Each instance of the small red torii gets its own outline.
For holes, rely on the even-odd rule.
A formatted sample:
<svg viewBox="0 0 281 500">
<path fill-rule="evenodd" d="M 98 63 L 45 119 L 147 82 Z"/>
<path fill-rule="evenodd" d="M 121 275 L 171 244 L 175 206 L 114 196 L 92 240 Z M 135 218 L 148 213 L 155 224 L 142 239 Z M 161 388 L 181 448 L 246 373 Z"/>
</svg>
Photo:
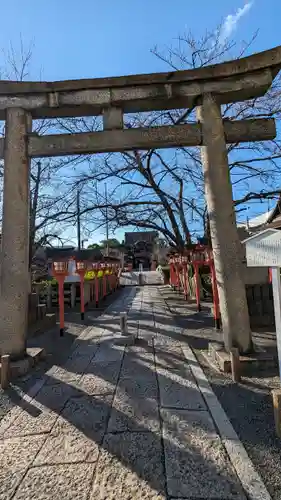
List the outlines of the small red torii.
<svg viewBox="0 0 281 500">
<path fill-rule="evenodd" d="M 190 293 L 187 266 L 192 264 L 194 268 L 196 301 L 198 311 L 201 311 L 200 294 L 199 267 L 204 266 L 209 266 L 210 268 L 212 281 L 213 303 L 215 326 L 218 331 L 221 327 L 221 323 L 218 292 L 216 276 L 213 257 L 213 251 L 207 246 L 200 244 L 196 244 L 191 246 L 183 252 L 174 254 L 170 256 L 169 265 L 170 263 L 170 283 L 173 288 L 180 290 L 180 271 L 182 269 L 184 294 L 186 301 Z"/>
</svg>

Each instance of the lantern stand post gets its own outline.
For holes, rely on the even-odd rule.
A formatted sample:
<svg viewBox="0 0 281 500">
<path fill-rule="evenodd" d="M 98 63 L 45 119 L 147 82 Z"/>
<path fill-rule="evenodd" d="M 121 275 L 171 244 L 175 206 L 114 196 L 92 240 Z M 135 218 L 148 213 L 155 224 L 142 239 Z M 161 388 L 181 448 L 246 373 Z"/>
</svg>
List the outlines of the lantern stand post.
<svg viewBox="0 0 281 500">
<path fill-rule="evenodd" d="M 94 276 L 91 281 L 91 301 L 92 305 L 94 301 L 94 282 L 95 284 Z"/>
<path fill-rule="evenodd" d="M 197 311 L 200 312 L 201 310 L 200 296 L 200 292 L 199 273 L 199 267 L 197 262 L 194 262 L 195 278 L 195 289 L 196 297 Z"/>
<path fill-rule="evenodd" d="M 186 301 L 187 301 L 188 295 L 187 278 L 187 258 L 186 256 L 182 256 L 183 271 L 184 289 L 184 296 Z"/>
<path fill-rule="evenodd" d="M 109 290 L 109 294 L 112 294 L 113 289 L 112 282 L 112 263 L 108 263 L 108 278 Z"/>
<path fill-rule="evenodd" d="M 76 263 L 77 274 L 78 273 L 80 277 L 80 304 L 81 316 L 81 320 L 84 320 L 85 314 L 85 301 L 84 290 L 85 274 L 87 270 L 86 263 L 83 261 L 79 261 L 79 259 Z"/>
<path fill-rule="evenodd" d="M 112 274 L 113 286 L 113 290 L 115 293 L 117 286 L 117 276 L 116 278 L 117 267 L 115 263 L 113 266 Z"/>
<path fill-rule="evenodd" d="M 172 288 L 173 288 L 173 269 L 172 258 L 170 255 L 169 260 L 170 274 L 169 279 L 169 283 Z"/>
<path fill-rule="evenodd" d="M 88 281 L 89 285 L 90 295 L 89 300 L 90 298 L 90 304 L 92 304 L 93 300 L 93 296 L 94 292 L 93 287 L 94 281 L 92 276 L 91 276 Z M 90 265 L 89 263 L 89 271 L 92 272 L 92 264 Z"/>
<path fill-rule="evenodd" d="M 116 290 L 116 281 L 115 277 L 116 279 L 115 270 L 115 264 L 113 264 L 112 267 L 112 291 L 115 292 Z"/>
<path fill-rule="evenodd" d="M 171 258 L 170 257 L 169 264 L 170 270 L 169 283 L 172 288 L 172 282 L 173 280 L 172 273 L 173 275 L 172 268 Z"/>
<path fill-rule="evenodd" d="M 57 279 L 58 285 L 59 318 L 60 326 L 60 336 L 62 337 L 64 334 L 64 284 L 65 278 L 68 274 L 68 262 L 66 261 L 61 261 L 59 262 L 54 262 L 53 265 L 53 274 L 56 279 Z"/>
<path fill-rule="evenodd" d="M 215 270 L 213 260 L 211 260 L 210 263 L 211 274 L 212 280 L 213 302 L 214 316 L 216 330 L 219 331 L 221 328 L 221 319 L 220 314 L 219 299 L 217 285 Z"/>
<path fill-rule="evenodd" d="M 100 307 L 99 306 L 99 279 L 98 275 L 99 271 L 99 263 L 95 263 L 94 266 L 96 270 L 95 277 L 95 298 L 96 308 Z"/>
<path fill-rule="evenodd" d="M 175 292 L 177 284 L 177 280 L 176 269 L 175 259 L 174 257 L 173 264 L 173 289 Z"/>
<path fill-rule="evenodd" d="M 174 257 L 172 266 L 173 268 L 173 281 L 172 285 L 174 292 L 176 289 L 176 270 L 175 263 L 175 259 Z"/>
<path fill-rule="evenodd" d="M 102 287 L 102 299 L 105 300 L 106 298 L 107 293 L 106 292 L 106 263 L 103 263 L 102 266 L 103 270 Z"/>
<path fill-rule="evenodd" d="M 173 290 L 175 290 L 175 274 L 174 261 L 174 257 L 170 257 L 170 284 Z"/>
<path fill-rule="evenodd" d="M 178 290 L 178 293 L 180 293 L 180 282 L 179 265 L 179 257 L 176 257 L 176 286 Z"/>
<path fill-rule="evenodd" d="M 111 269 L 110 279 L 111 283 L 111 292 L 113 293 L 115 290 L 115 264 L 113 263 L 112 262 Z"/>
<path fill-rule="evenodd" d="M 122 270 L 122 264 L 118 264 L 117 266 L 116 275 L 116 288 L 119 289 L 121 287 L 120 282 L 120 278 Z"/>
</svg>

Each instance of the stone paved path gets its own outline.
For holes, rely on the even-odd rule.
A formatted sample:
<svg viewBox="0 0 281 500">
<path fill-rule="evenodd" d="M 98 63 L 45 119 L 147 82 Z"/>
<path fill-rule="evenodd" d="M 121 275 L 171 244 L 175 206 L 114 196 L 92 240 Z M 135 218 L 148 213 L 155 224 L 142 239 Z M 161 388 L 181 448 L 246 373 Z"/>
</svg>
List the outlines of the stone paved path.
<svg viewBox="0 0 281 500">
<path fill-rule="evenodd" d="M 22 401 L 0 423 L 0 499 L 27 500 L 31 499 L 86 500 L 239 499 L 246 498 L 200 390 L 193 375 L 192 360 L 188 363 L 179 340 L 172 340 L 178 330 L 156 286 L 139 288 L 126 288 L 123 293 L 96 322 L 95 326 L 86 328 L 76 341 L 65 364 L 61 366 L 53 366 Z M 136 345 L 126 348 L 114 345 L 112 339 L 119 330 L 119 313 L 128 310 L 128 327 L 138 338 Z"/>
</svg>

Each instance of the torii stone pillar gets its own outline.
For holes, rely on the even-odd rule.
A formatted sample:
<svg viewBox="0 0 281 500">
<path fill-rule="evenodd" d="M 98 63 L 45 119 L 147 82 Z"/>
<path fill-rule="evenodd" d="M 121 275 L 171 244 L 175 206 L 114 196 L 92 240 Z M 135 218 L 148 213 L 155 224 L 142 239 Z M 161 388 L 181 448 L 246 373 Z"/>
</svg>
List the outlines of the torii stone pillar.
<svg viewBox="0 0 281 500">
<path fill-rule="evenodd" d="M 202 104 L 198 109 L 197 114 L 202 127 L 203 138 L 202 157 L 206 200 L 210 222 L 210 227 L 221 312 L 225 346 L 228 351 L 233 346 L 238 348 L 241 353 L 251 352 L 252 347 L 251 334 L 247 302 L 244 282 L 242 274 L 241 255 L 241 245 L 237 231 L 233 200 L 224 130 L 220 106 L 211 94 L 202 96 Z"/>
<path fill-rule="evenodd" d="M 30 191 L 29 184 L 30 162 L 28 155 L 28 148 L 27 134 L 30 130 L 32 121 L 26 111 L 20 108 L 8 108 L 6 112 L 5 141 L 4 150 L 4 182 L 1 268 L 0 325 L 0 354 L 10 354 L 13 360 L 21 357 L 25 354 L 28 311 L 29 272 L 29 201 Z"/>
</svg>

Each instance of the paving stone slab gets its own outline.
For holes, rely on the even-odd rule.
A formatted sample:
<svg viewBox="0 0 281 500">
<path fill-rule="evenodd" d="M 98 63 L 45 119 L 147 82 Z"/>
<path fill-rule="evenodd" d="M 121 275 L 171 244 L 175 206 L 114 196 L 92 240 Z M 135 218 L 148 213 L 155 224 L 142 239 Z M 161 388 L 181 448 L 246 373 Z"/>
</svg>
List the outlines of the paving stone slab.
<svg viewBox="0 0 281 500">
<path fill-rule="evenodd" d="M 87 371 L 82 377 L 79 383 L 80 390 L 84 392 L 89 395 L 108 394 L 113 394 L 115 391 L 121 367 L 121 362 L 117 361 L 117 362 L 107 362 L 91 363 L 87 369 Z"/>
<path fill-rule="evenodd" d="M 240 486 L 228 459 L 226 452 L 216 431 L 212 420 L 208 412 L 203 411 L 175 410 L 161 410 L 161 415 L 163 422 L 163 433 L 168 494 L 172 497 L 180 498 L 217 499 L 245 499 Z"/>
<path fill-rule="evenodd" d="M 67 384 L 73 384 L 78 383 L 82 376 L 82 373 L 78 373 L 71 371 L 69 371 L 65 368 L 57 366 L 53 366 L 47 373 L 47 378 L 48 376 L 46 383 L 48 385 L 53 385 L 57 383 L 64 382 Z"/>
<path fill-rule="evenodd" d="M 97 337 L 101 337 L 103 334 L 105 329 L 102 327 L 95 326 L 90 328 L 89 329 L 89 330 L 84 338 L 86 341 L 91 340 L 95 342 L 97 341 Z"/>
<path fill-rule="evenodd" d="M 200 391 L 189 368 L 186 367 L 179 371 L 172 371 L 169 369 L 159 369 L 157 370 L 160 395 L 160 403 L 161 407 L 171 408 L 200 410 L 207 409 Z"/>
<path fill-rule="evenodd" d="M 81 432 L 73 426 L 71 429 L 69 427 L 69 433 L 63 433 L 56 435 L 50 435 L 45 442 L 42 448 L 36 458 L 34 465 L 50 465 L 58 463 L 61 464 L 87 462 L 96 463 L 98 458 L 99 448 L 98 444 L 92 439 L 88 438 Z"/>
<path fill-rule="evenodd" d="M 96 470 L 95 478 L 92 493 L 90 500 L 165 500 L 165 481 L 162 463 L 162 450 L 160 436 L 153 433 L 125 433 L 117 435 L 106 434 Z"/>
<path fill-rule="evenodd" d="M 159 416 L 159 409 L 158 404 L 155 400 L 139 399 L 137 401 L 122 394 L 117 396 L 114 402 L 108 426 L 109 432 L 114 432 L 137 431 L 141 432 L 150 430 L 153 431 L 159 431 L 160 427 Z"/>
<path fill-rule="evenodd" d="M 58 415 L 54 412 L 43 410 L 36 417 L 30 414 L 25 412 L 20 415 L 16 420 L 7 430 L 4 434 L 5 438 L 9 437 L 26 436 L 39 434 L 46 433 L 50 432 L 58 417 Z"/>
<path fill-rule="evenodd" d="M 123 393 L 130 397 L 135 399 L 142 398 L 140 399 L 147 398 L 158 400 L 158 386 L 156 376 L 156 374 L 150 370 L 146 370 L 146 367 L 140 367 L 142 368 L 138 373 L 136 377 L 128 376 L 124 377 L 120 375 L 116 393 L 118 394 Z"/>
<path fill-rule="evenodd" d="M 73 352 L 72 356 L 70 357 L 72 358 L 76 356 L 82 356 L 93 357 L 98 349 L 98 343 L 93 340 L 89 339 L 84 339 L 81 341 L 78 340 L 77 343 L 78 344 Z"/>
<path fill-rule="evenodd" d="M 150 378 L 138 379 L 122 378 L 119 382 L 115 397 L 113 402 L 111 414 L 108 426 L 108 432 L 125 431 L 141 431 L 152 430 L 159 431 L 160 428 L 159 413 L 158 394 L 156 380 Z"/>
<path fill-rule="evenodd" d="M 109 415 L 111 410 L 112 396 L 99 397 L 87 396 L 76 398 L 70 399 L 63 410 L 61 415 L 52 430 L 51 434 L 55 436 L 60 434 L 71 435 L 77 430 L 81 432 L 95 443 L 101 443 L 106 430 Z"/>
<path fill-rule="evenodd" d="M 43 444 L 46 437 L 45 435 L 38 436 L 19 437 L 6 439 L 0 441 L 0 500 L 6 500 L 12 497 L 13 493 L 23 477 L 27 469 L 31 464 Z"/>
<path fill-rule="evenodd" d="M 132 354 L 125 356 L 122 366 L 120 377 L 135 378 L 155 378 L 155 368 L 154 357 L 148 357 L 144 352 L 143 355 L 139 354 L 138 356 Z"/>
<path fill-rule="evenodd" d="M 188 366 L 186 359 L 184 355 L 181 347 L 176 345 L 170 345 L 166 346 L 160 346 L 156 347 L 155 352 L 155 357 L 156 367 L 158 366 L 164 368 L 168 368 L 172 370 L 174 369 L 178 370 L 187 366 Z"/>
<path fill-rule="evenodd" d="M 68 464 L 66 465 L 59 465 L 35 467 L 30 469 L 27 473 L 13 498 L 17 500 L 87 500 L 88 494 L 91 487 L 95 464 Z"/>
<path fill-rule="evenodd" d="M 154 353 L 153 346 L 139 339 L 137 339 L 135 345 L 133 346 L 129 346 L 127 347 L 127 351 L 124 357 L 123 363 L 124 363 L 128 360 L 134 360 L 134 359 L 142 361 L 149 362 L 154 364 Z"/>
<path fill-rule="evenodd" d="M 75 389 L 65 384 L 56 384 L 52 386 L 44 386 L 37 395 L 35 399 L 31 401 L 29 411 L 21 412 L 18 417 L 4 433 L 4 437 L 8 437 L 25 436 L 34 434 L 38 434 L 50 432 L 61 410 L 69 398 L 75 394 Z"/>
<path fill-rule="evenodd" d="M 8 429 L 16 420 L 23 411 L 22 407 L 20 406 L 16 406 L 18 407 L 13 407 L 8 413 L 4 415 L 0 422 L 0 439 L 3 438 Z M 24 403 L 20 403 L 25 407 L 29 407 L 29 404 L 24 401 Z"/>
<path fill-rule="evenodd" d="M 124 360 L 125 362 L 126 356 L 132 356 L 139 357 L 142 359 L 154 360 L 154 350 L 152 346 L 148 346 L 147 344 L 143 343 L 144 344 L 138 343 L 133 346 L 129 346 L 126 348 Z"/>
<path fill-rule="evenodd" d="M 172 336 L 165 335 L 159 334 L 154 339 L 154 345 L 155 347 L 160 346 L 175 347 L 179 347 L 181 346 L 181 342 L 172 338 Z"/>
<path fill-rule="evenodd" d="M 124 354 L 124 351 L 125 347 L 123 346 L 118 346 L 114 344 L 110 339 L 107 343 L 106 341 L 101 342 L 98 350 L 93 360 L 91 361 L 95 364 L 97 363 L 114 362 L 121 362 Z"/>
<path fill-rule="evenodd" d="M 156 337 L 156 334 L 154 333 L 149 332 L 151 331 L 143 330 L 139 329 L 138 332 L 138 339 L 144 340 L 145 341 L 150 345 L 152 346 L 153 345 L 153 341 Z"/>
<path fill-rule="evenodd" d="M 68 358 L 66 362 L 63 366 L 66 370 L 76 373 L 82 374 L 85 370 L 90 362 L 93 356 L 91 354 L 90 356 L 86 355 L 78 355 L 74 354 Z"/>
</svg>

